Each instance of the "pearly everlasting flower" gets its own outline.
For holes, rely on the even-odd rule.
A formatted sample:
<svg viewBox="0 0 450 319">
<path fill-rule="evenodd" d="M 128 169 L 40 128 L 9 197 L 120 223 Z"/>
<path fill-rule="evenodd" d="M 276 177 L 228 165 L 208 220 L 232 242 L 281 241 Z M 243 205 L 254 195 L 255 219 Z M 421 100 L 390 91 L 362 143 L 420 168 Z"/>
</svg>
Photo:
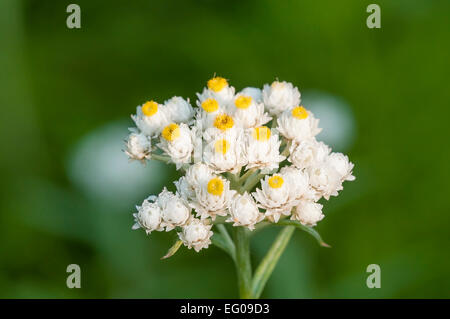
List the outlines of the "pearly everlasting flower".
<svg viewBox="0 0 450 319">
<path fill-rule="evenodd" d="M 208 99 L 213 99 L 222 105 L 226 105 L 233 99 L 235 91 L 234 87 L 228 85 L 227 80 L 221 77 L 214 77 L 207 82 L 207 88 L 205 88 L 201 94 L 196 94 L 200 102 L 201 103 Z"/>
<path fill-rule="evenodd" d="M 238 125 L 244 128 L 248 128 L 261 126 L 265 124 L 271 120 L 267 113 L 265 113 L 263 104 L 257 102 L 254 98 L 249 95 L 238 93 L 234 98 L 228 106 L 228 110 L 232 117 L 237 121 Z"/>
<path fill-rule="evenodd" d="M 337 171 L 340 176 L 341 183 L 342 182 L 347 181 L 351 181 L 355 180 L 355 178 L 352 174 L 352 169 L 353 171 L 354 164 L 350 162 L 347 156 L 341 153 L 332 153 L 326 158 L 326 162 Z"/>
<path fill-rule="evenodd" d="M 245 154 L 248 160 L 247 169 L 256 168 L 267 171 L 278 168 L 280 162 L 282 162 L 286 157 L 281 155 L 279 150 L 281 142 L 278 135 L 275 130 L 271 130 L 265 126 L 253 128 L 246 130 L 245 149 Z"/>
<path fill-rule="evenodd" d="M 290 197 L 297 200 L 304 199 L 311 199 L 315 197 L 316 192 L 310 187 L 308 174 L 302 170 L 292 166 L 285 166 L 279 172 L 283 177 L 286 184 L 289 185 L 290 193 Z"/>
<path fill-rule="evenodd" d="M 207 165 L 203 163 L 199 162 L 200 163 L 196 163 L 188 168 L 185 175 L 187 185 L 188 185 L 193 189 L 195 194 L 195 189 L 199 187 L 201 185 L 206 185 L 213 176 L 214 178 L 214 173 L 212 169 Z"/>
<path fill-rule="evenodd" d="M 316 199 L 323 197 L 328 200 L 330 196 L 338 196 L 338 191 L 342 189 L 341 175 L 337 171 L 337 170 L 326 162 L 322 162 L 314 165 L 307 170 L 309 177 L 310 183 L 312 187 L 316 192 Z"/>
<path fill-rule="evenodd" d="M 163 106 L 154 101 L 148 101 L 142 105 L 137 107 L 136 115 L 131 116 L 137 127 L 145 134 L 151 137 L 153 137 L 161 133 L 162 130 L 169 122 L 168 116 Z"/>
<path fill-rule="evenodd" d="M 220 134 L 213 137 L 210 142 L 206 144 L 203 154 L 203 160 L 208 165 L 217 173 L 227 172 L 236 173 L 240 171 L 243 166 L 247 164 L 247 160 L 243 151 L 243 135 L 241 130 L 235 130 L 229 134 Z"/>
<path fill-rule="evenodd" d="M 197 93 L 197 107 L 193 108 L 188 99 L 174 96 L 161 105 L 151 100 L 137 107 L 137 112 L 132 117 L 136 125 L 127 138 L 125 153 L 132 159 L 144 162 L 151 159 L 175 164 L 183 175 L 175 182 L 176 192 L 170 192 L 165 187 L 158 196 L 149 196 L 140 206 L 136 206 L 133 229 L 142 228 L 148 234 L 154 231 L 170 231 L 176 229 L 179 239 L 169 250 L 165 258 L 172 256 L 182 244 L 197 251 L 211 245 L 212 227 L 219 227 L 221 231 L 215 243 L 234 256 L 233 245 L 221 224 L 228 223 L 234 227 L 243 227 L 252 230 L 265 219 L 274 223 L 287 216 L 291 219 L 309 227 L 323 219 L 322 205 L 317 203 L 319 199 L 337 195 L 343 188 L 343 182 L 356 179 L 352 174 L 353 165 L 346 156 L 340 153 L 331 153 L 331 149 L 322 142 L 318 142 L 315 137 L 321 130 L 314 115 L 300 105 L 300 91 L 290 83 L 277 81 L 269 85 L 265 85 L 263 89 L 248 87 L 235 94 L 235 89 L 222 77 L 211 78 L 201 93 Z M 157 146 L 163 152 L 153 153 Z M 272 119 L 271 128 L 266 126 Z M 246 236 L 244 231 L 238 233 Z"/>
<path fill-rule="evenodd" d="M 151 139 L 147 136 L 141 133 L 135 132 L 129 133 L 126 143 L 127 148 L 125 152 L 131 160 L 138 160 L 143 163 L 151 157 Z"/>
<path fill-rule="evenodd" d="M 195 113 L 194 110 L 188 100 L 186 100 L 180 97 L 175 96 L 165 102 L 164 106 L 169 118 L 171 122 L 182 123 L 188 123 L 193 117 Z"/>
<path fill-rule="evenodd" d="M 295 208 L 292 212 L 291 220 L 298 220 L 302 224 L 308 226 L 316 226 L 317 222 L 318 222 L 324 218 L 324 216 L 322 213 L 322 205 L 314 202 L 315 201 L 309 201 L 301 201 Z"/>
<path fill-rule="evenodd" d="M 135 223 L 132 228 L 132 230 L 142 228 L 149 234 L 153 231 L 163 231 L 162 220 L 162 215 L 160 207 L 154 202 L 154 197 L 150 197 L 144 200 L 141 206 L 135 206 L 138 212 L 133 215 L 135 219 Z"/>
<path fill-rule="evenodd" d="M 161 215 L 162 219 L 161 226 L 165 227 L 166 231 L 169 231 L 173 229 L 178 226 L 184 226 L 189 220 L 191 216 L 190 212 L 191 208 L 187 207 L 182 199 L 178 196 L 170 192 L 166 188 L 157 196 L 156 202 L 161 209 Z"/>
<path fill-rule="evenodd" d="M 283 135 L 286 139 L 291 140 L 298 142 L 314 138 L 322 130 L 318 126 L 319 120 L 315 118 L 311 112 L 306 110 L 303 106 L 297 106 L 287 110 L 278 118 L 277 122 L 278 126 L 277 127 L 281 135 Z"/>
<path fill-rule="evenodd" d="M 300 142 L 294 142 L 290 147 L 290 155 L 288 159 L 290 162 L 298 168 L 302 169 L 310 167 L 325 160 L 331 151 L 331 150 L 327 145 L 322 142 L 319 142 L 314 139 L 309 140 L 305 140 Z"/>
<path fill-rule="evenodd" d="M 226 222 L 234 222 L 233 226 L 242 226 L 247 227 L 251 230 L 255 229 L 255 224 L 263 220 L 264 218 L 264 214 L 260 213 L 257 205 L 252 197 L 246 192 L 242 195 L 238 194 L 233 198 L 229 211 L 230 211 L 230 215 Z"/>
<path fill-rule="evenodd" d="M 300 101 L 300 93 L 298 88 L 294 87 L 291 83 L 285 82 L 274 81 L 271 85 L 265 84 L 262 93 L 264 103 L 266 107 L 269 112 L 269 114 L 278 116 L 283 112 L 288 109 L 299 105 Z"/>
<path fill-rule="evenodd" d="M 243 95 L 251 96 L 256 103 L 262 103 L 263 101 L 262 90 L 258 88 L 250 87 L 246 87 L 239 93 Z"/>
<path fill-rule="evenodd" d="M 198 108 L 195 117 L 195 125 L 199 130 L 204 131 L 209 128 L 213 127 L 218 115 L 226 113 L 226 109 L 225 105 L 219 103 L 215 98 L 209 98 L 203 101 L 197 101 Z"/>
<path fill-rule="evenodd" d="M 198 216 L 202 219 L 210 218 L 215 221 L 216 216 L 226 216 L 229 207 L 232 199 L 236 192 L 236 191 L 230 189 L 230 182 L 222 177 L 213 175 L 206 183 L 203 182 L 195 187 L 196 199 L 191 202 L 191 207 L 197 212 Z"/>
<path fill-rule="evenodd" d="M 171 123 L 164 128 L 161 134 L 162 136 L 161 141 L 158 145 L 166 154 L 170 156 L 172 162 L 176 164 L 178 170 L 182 164 L 186 164 L 191 162 L 191 158 L 194 148 L 195 132 L 191 131 L 187 125 L 183 123 L 179 125 L 174 123 Z"/>
<path fill-rule="evenodd" d="M 212 244 L 210 239 L 213 234 L 211 230 L 212 225 L 208 225 L 203 221 L 196 219 L 192 219 L 187 225 L 183 227 L 182 232 L 178 233 L 179 238 L 182 240 L 183 244 L 189 248 L 189 249 L 193 248 L 197 252 L 204 248 L 208 248 L 209 244 Z"/>
<path fill-rule="evenodd" d="M 282 215 L 290 216 L 291 209 L 300 201 L 294 197 L 295 192 L 290 188 L 294 185 L 291 185 L 285 181 L 285 176 L 279 174 L 275 174 L 271 176 L 266 176 L 261 182 L 261 189 L 257 188 L 253 195 L 258 204 L 257 206 L 266 210 L 265 214 L 271 221 L 277 222 Z"/>
</svg>

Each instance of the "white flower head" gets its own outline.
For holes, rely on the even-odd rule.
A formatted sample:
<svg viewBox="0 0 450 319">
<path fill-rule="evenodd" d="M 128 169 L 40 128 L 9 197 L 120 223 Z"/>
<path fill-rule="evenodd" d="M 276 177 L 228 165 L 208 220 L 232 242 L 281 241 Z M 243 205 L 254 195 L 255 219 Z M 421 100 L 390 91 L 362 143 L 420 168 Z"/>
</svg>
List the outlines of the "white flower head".
<svg viewBox="0 0 450 319">
<path fill-rule="evenodd" d="M 142 105 L 137 107 L 136 115 L 131 116 L 136 125 L 144 134 L 149 136 L 154 137 L 161 133 L 162 130 L 169 122 L 168 116 L 163 106 L 154 101 L 148 101 Z"/>
<path fill-rule="evenodd" d="M 256 168 L 268 171 L 279 167 L 279 163 L 283 161 L 286 157 L 281 155 L 279 150 L 281 142 L 278 135 L 275 130 L 272 130 L 265 126 L 251 128 L 246 130 L 245 149 L 245 154 L 248 161 L 246 169 Z"/>
<path fill-rule="evenodd" d="M 294 140 L 297 142 L 302 142 L 302 141 L 314 138 L 317 134 L 321 132 L 321 128 L 318 127 L 319 120 L 315 118 L 312 112 L 308 111 L 302 106 L 297 106 L 284 111 L 282 114 L 277 120 L 277 127 L 281 135 L 283 135 L 286 139 L 290 140 Z"/>
<path fill-rule="evenodd" d="M 128 137 L 126 143 L 127 148 L 125 152 L 131 160 L 138 160 L 143 163 L 151 157 L 151 138 L 141 133 L 135 132 L 131 132 Z"/>
<path fill-rule="evenodd" d="M 195 187 L 196 199 L 190 203 L 191 207 L 194 208 L 198 215 L 202 219 L 211 218 L 215 221 L 216 216 L 226 216 L 229 206 L 236 191 L 230 189 L 230 185 L 229 181 L 220 176 L 214 176 L 209 179 L 207 183 L 203 183 Z"/>
<path fill-rule="evenodd" d="M 209 244 L 212 244 L 210 239 L 213 234 L 212 230 L 211 232 L 212 225 L 207 225 L 205 222 L 198 219 L 192 219 L 189 223 L 182 228 L 182 232 L 178 233 L 179 238 L 182 240 L 183 244 L 189 248 L 189 249 L 193 248 L 197 252 L 204 248 L 208 248 Z"/>
<path fill-rule="evenodd" d="M 271 85 L 265 84 L 262 92 L 264 104 L 265 104 L 266 108 L 270 114 L 278 116 L 280 114 L 284 111 L 297 105 L 299 105 L 300 101 L 300 94 L 299 90 L 290 83 L 283 81 L 284 82 L 274 81 Z"/>
<path fill-rule="evenodd" d="M 239 92 L 228 106 L 228 111 L 231 115 L 236 121 L 238 125 L 244 128 L 248 128 L 261 126 L 265 124 L 271 120 L 271 119 L 266 112 L 265 114 L 264 105 L 255 101 L 253 97 L 240 93 Z"/>
<path fill-rule="evenodd" d="M 236 194 L 232 201 L 231 205 L 229 209 L 230 215 L 226 221 L 229 222 L 234 222 L 233 226 L 242 226 L 247 227 L 251 230 L 255 229 L 255 224 L 263 220 L 265 216 L 261 213 L 260 213 L 257 205 L 253 198 L 246 192 L 242 195 Z"/>
<path fill-rule="evenodd" d="M 242 90 L 241 91 L 240 93 L 244 95 L 251 96 L 256 103 L 260 103 L 263 102 L 262 90 L 258 88 L 251 87 L 247 87 Z"/>
<path fill-rule="evenodd" d="M 298 220 L 302 224 L 308 226 L 316 226 L 317 222 L 318 222 L 324 218 L 324 216 L 322 213 L 322 205 L 311 201 L 306 200 L 300 202 L 293 211 L 291 217 L 292 220 Z"/>
<path fill-rule="evenodd" d="M 310 187 L 309 181 L 309 177 L 307 173 L 302 170 L 297 168 L 293 166 L 286 166 L 281 169 L 279 173 L 283 176 L 285 183 L 289 184 L 290 192 L 290 198 L 298 200 L 305 199 L 313 199 L 317 193 Z"/>
<path fill-rule="evenodd" d="M 330 196 L 338 196 L 338 191 L 342 189 L 341 175 L 340 175 L 335 168 L 330 165 L 325 161 L 325 162 L 315 164 L 307 169 L 311 186 L 316 192 L 316 200 L 323 196 L 324 198 L 328 200 Z"/>
<path fill-rule="evenodd" d="M 295 142 L 291 144 L 290 149 L 290 155 L 288 159 L 290 162 L 298 168 L 302 169 L 310 167 L 325 160 L 331 151 L 331 150 L 327 145 L 322 142 L 319 142 L 314 139 L 309 140 L 305 140 L 300 142 Z"/>
<path fill-rule="evenodd" d="M 213 99 L 222 105 L 226 105 L 233 99 L 235 91 L 234 87 L 230 86 L 225 78 L 219 77 L 214 77 L 207 82 L 207 88 L 205 88 L 201 94 L 197 93 L 198 98 L 201 103 L 208 99 Z"/>
<path fill-rule="evenodd" d="M 169 231 L 173 229 L 178 226 L 184 226 L 189 220 L 191 216 L 191 210 L 180 197 L 176 195 L 164 188 L 162 192 L 157 196 L 156 202 L 161 209 L 161 215 L 162 219 L 161 226 L 165 227 L 166 231 Z"/>
<path fill-rule="evenodd" d="M 195 116 L 195 125 L 199 130 L 204 131 L 209 128 L 213 128 L 215 122 L 218 115 L 226 113 L 226 104 L 220 104 L 216 99 L 212 98 L 208 98 L 202 101 L 198 100 L 197 103 L 198 107 Z"/>
<path fill-rule="evenodd" d="M 176 164 L 178 170 L 183 164 L 187 164 L 191 162 L 194 146 L 195 132 L 189 129 L 187 125 L 183 123 L 179 124 L 171 123 L 164 128 L 161 134 L 161 141 L 158 145 L 166 154 L 170 156 L 172 162 Z"/>
<path fill-rule="evenodd" d="M 290 215 L 292 207 L 294 207 L 299 201 L 293 196 L 294 192 L 290 188 L 294 185 L 291 185 L 285 181 L 285 176 L 279 174 L 275 174 L 271 176 L 267 175 L 261 182 L 261 189 L 258 188 L 252 195 L 258 203 L 258 207 L 262 208 L 266 210 L 265 214 L 271 221 L 277 222 L 282 215 Z"/>
<path fill-rule="evenodd" d="M 135 219 L 135 223 L 132 228 L 133 229 L 143 228 L 148 235 L 153 231 L 163 231 L 162 220 L 162 216 L 160 207 L 153 201 L 154 197 L 155 196 L 151 196 L 143 201 L 142 206 L 135 206 L 138 212 L 133 215 Z"/>
<path fill-rule="evenodd" d="M 226 132 L 223 134 L 213 136 L 204 148 L 203 157 L 204 162 L 210 166 L 214 171 L 215 173 L 230 172 L 234 174 L 240 171 L 243 166 L 247 164 L 247 160 L 243 151 L 243 130 L 232 130 Z"/>
<path fill-rule="evenodd" d="M 355 178 L 352 174 L 352 169 L 353 171 L 354 164 L 349 161 L 348 156 L 345 155 L 341 153 L 331 153 L 326 159 L 327 163 L 331 166 L 337 171 L 340 176 L 341 182 L 347 181 L 351 181 L 355 180 Z"/>
<path fill-rule="evenodd" d="M 186 123 L 190 122 L 193 117 L 195 113 L 194 110 L 188 100 L 183 99 L 182 97 L 175 96 L 170 99 L 166 101 L 164 106 L 167 114 L 170 121 L 178 123 Z"/>
</svg>

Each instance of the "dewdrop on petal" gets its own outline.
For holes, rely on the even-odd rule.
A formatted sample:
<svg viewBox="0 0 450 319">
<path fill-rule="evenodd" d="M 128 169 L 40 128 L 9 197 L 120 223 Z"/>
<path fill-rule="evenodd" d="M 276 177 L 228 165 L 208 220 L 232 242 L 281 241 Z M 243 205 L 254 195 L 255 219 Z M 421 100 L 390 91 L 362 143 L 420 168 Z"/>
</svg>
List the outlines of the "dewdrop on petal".
<svg viewBox="0 0 450 319">
<path fill-rule="evenodd" d="M 301 202 L 292 210 L 291 220 L 298 220 L 302 225 L 309 226 L 316 226 L 317 222 L 321 221 L 325 217 L 322 213 L 322 205 L 311 201 L 306 200 Z"/>
<path fill-rule="evenodd" d="M 243 226 L 248 228 L 252 231 L 255 227 L 255 224 L 263 220 L 265 216 L 261 213 L 260 213 L 257 205 L 253 198 L 246 192 L 242 195 L 238 194 L 233 198 L 229 211 L 230 211 L 230 215 L 226 221 L 233 223 L 233 226 Z"/>
<path fill-rule="evenodd" d="M 138 160 L 143 163 L 151 157 L 151 139 L 147 136 L 141 133 L 131 132 L 128 137 L 126 143 L 127 148 L 126 148 L 125 152 L 131 160 Z"/>
<path fill-rule="evenodd" d="M 166 231 L 169 231 L 173 229 L 178 226 L 184 226 L 188 221 L 191 216 L 190 211 L 191 211 L 190 207 L 187 207 L 182 199 L 178 196 L 170 192 L 165 188 L 158 196 L 156 202 L 161 209 L 161 215 L 162 219 L 161 226 L 165 227 Z"/>
<path fill-rule="evenodd" d="M 193 248 L 197 252 L 204 248 L 208 248 L 211 243 L 210 239 L 213 234 L 212 230 L 211 232 L 212 225 L 208 225 L 203 221 L 194 218 L 186 225 L 182 228 L 182 232 L 178 233 L 179 238 L 182 240 L 183 244 L 189 248 L 189 249 Z"/>
<path fill-rule="evenodd" d="M 135 219 L 135 223 L 132 228 L 132 230 L 142 228 L 149 234 L 153 231 L 163 231 L 163 226 L 161 225 L 162 219 L 162 215 L 160 207 L 152 201 L 153 197 L 144 200 L 141 206 L 136 206 L 138 212 L 133 215 Z"/>
<path fill-rule="evenodd" d="M 136 115 L 131 116 L 137 127 L 145 134 L 151 137 L 158 135 L 162 130 L 169 122 L 168 117 L 165 111 L 163 106 L 152 100 L 147 102 L 142 105 L 137 107 Z"/>
<path fill-rule="evenodd" d="M 164 106 L 169 119 L 173 122 L 180 123 L 188 123 L 193 117 L 195 113 L 189 101 L 177 96 L 172 97 L 172 98 L 165 102 Z"/>
<path fill-rule="evenodd" d="M 291 140 L 298 142 L 314 138 L 317 134 L 321 132 L 321 128 L 318 127 L 319 120 L 315 118 L 311 112 L 306 110 L 303 106 L 296 106 L 296 107 L 289 109 L 282 113 L 280 117 L 277 120 L 277 128 L 281 135 L 283 135 L 286 139 Z"/>
<path fill-rule="evenodd" d="M 300 103 L 300 93 L 298 89 L 291 84 L 293 83 L 274 81 L 271 85 L 265 84 L 262 93 L 264 104 L 270 115 L 278 116 L 279 115 L 286 110 L 295 106 Z"/>
</svg>

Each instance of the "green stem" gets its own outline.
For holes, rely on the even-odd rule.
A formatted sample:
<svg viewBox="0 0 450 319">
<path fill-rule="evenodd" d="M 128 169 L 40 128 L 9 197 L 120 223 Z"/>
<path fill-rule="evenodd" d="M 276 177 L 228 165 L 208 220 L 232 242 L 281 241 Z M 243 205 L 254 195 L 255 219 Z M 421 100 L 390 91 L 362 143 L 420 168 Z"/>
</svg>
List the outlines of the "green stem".
<svg viewBox="0 0 450 319">
<path fill-rule="evenodd" d="M 263 290 L 265 285 L 273 271 L 276 265 L 287 245 L 291 237 L 294 232 L 295 228 L 294 226 L 286 226 L 278 235 L 266 255 L 261 262 L 256 270 L 252 283 L 252 294 L 254 298 L 259 298 Z"/>
<path fill-rule="evenodd" d="M 165 163 L 169 163 L 170 162 L 170 158 L 167 156 L 156 154 L 152 154 L 151 157 L 151 159 L 161 161 Z"/>
<path fill-rule="evenodd" d="M 252 274 L 250 258 L 250 246 L 249 237 L 247 233 L 247 229 L 239 226 L 235 228 L 235 236 L 236 258 L 236 268 L 238 279 L 239 290 L 240 298 L 245 299 L 252 298 L 251 290 L 252 280 Z"/>
<path fill-rule="evenodd" d="M 228 247 L 230 255 L 234 261 L 235 259 L 236 261 L 236 250 L 235 245 L 224 224 L 217 224 L 216 226 L 219 230 L 222 235 L 223 238 Z"/>
</svg>

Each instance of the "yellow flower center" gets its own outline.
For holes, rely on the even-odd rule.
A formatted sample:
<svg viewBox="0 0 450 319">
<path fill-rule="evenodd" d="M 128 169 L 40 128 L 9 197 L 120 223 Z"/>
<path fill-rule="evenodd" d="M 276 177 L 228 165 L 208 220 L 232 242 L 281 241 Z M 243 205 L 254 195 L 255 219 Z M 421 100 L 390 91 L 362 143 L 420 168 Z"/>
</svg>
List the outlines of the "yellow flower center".
<svg viewBox="0 0 450 319">
<path fill-rule="evenodd" d="M 164 138 L 168 141 L 172 141 L 179 137 L 180 135 L 180 130 L 178 125 L 174 123 L 168 125 L 163 129 L 162 134 L 163 138 Z"/>
<path fill-rule="evenodd" d="M 293 109 L 292 110 L 292 116 L 298 119 L 303 120 L 301 119 L 306 119 L 308 116 L 307 110 L 302 106 L 298 106 Z"/>
<path fill-rule="evenodd" d="M 213 178 L 208 182 L 207 189 L 208 193 L 209 193 L 213 195 L 219 196 L 223 193 L 224 187 L 222 180 L 219 178 Z"/>
<path fill-rule="evenodd" d="M 227 86 L 228 86 L 228 82 L 224 78 L 220 77 L 214 77 L 207 82 L 207 85 L 209 89 L 215 92 L 219 92 L 220 91 Z"/>
<path fill-rule="evenodd" d="M 268 141 L 271 135 L 271 131 L 268 127 L 264 126 L 260 126 L 262 127 L 256 127 L 253 131 L 253 137 L 255 140 L 262 141 Z"/>
<path fill-rule="evenodd" d="M 252 101 L 252 98 L 249 96 L 239 96 L 235 101 L 235 106 L 240 109 L 247 109 L 250 105 Z"/>
<path fill-rule="evenodd" d="M 284 182 L 283 178 L 280 176 L 276 175 L 269 178 L 268 183 L 271 188 L 278 188 L 282 187 L 282 186 Z"/>
<path fill-rule="evenodd" d="M 204 110 L 209 113 L 217 111 L 219 106 L 217 101 L 215 99 L 209 98 L 210 99 L 206 99 L 201 105 Z"/>
<path fill-rule="evenodd" d="M 232 117 L 226 114 L 220 114 L 216 116 L 216 117 L 213 125 L 217 128 L 223 131 L 224 131 L 233 127 L 234 125 L 234 121 Z"/>
<path fill-rule="evenodd" d="M 224 155 L 227 153 L 230 147 L 230 143 L 225 139 L 222 139 L 215 142 L 215 149 L 216 153 L 220 153 Z"/>
<path fill-rule="evenodd" d="M 153 116 L 158 110 L 158 105 L 156 102 L 152 101 L 147 101 L 142 107 L 142 111 L 145 116 Z"/>
</svg>

